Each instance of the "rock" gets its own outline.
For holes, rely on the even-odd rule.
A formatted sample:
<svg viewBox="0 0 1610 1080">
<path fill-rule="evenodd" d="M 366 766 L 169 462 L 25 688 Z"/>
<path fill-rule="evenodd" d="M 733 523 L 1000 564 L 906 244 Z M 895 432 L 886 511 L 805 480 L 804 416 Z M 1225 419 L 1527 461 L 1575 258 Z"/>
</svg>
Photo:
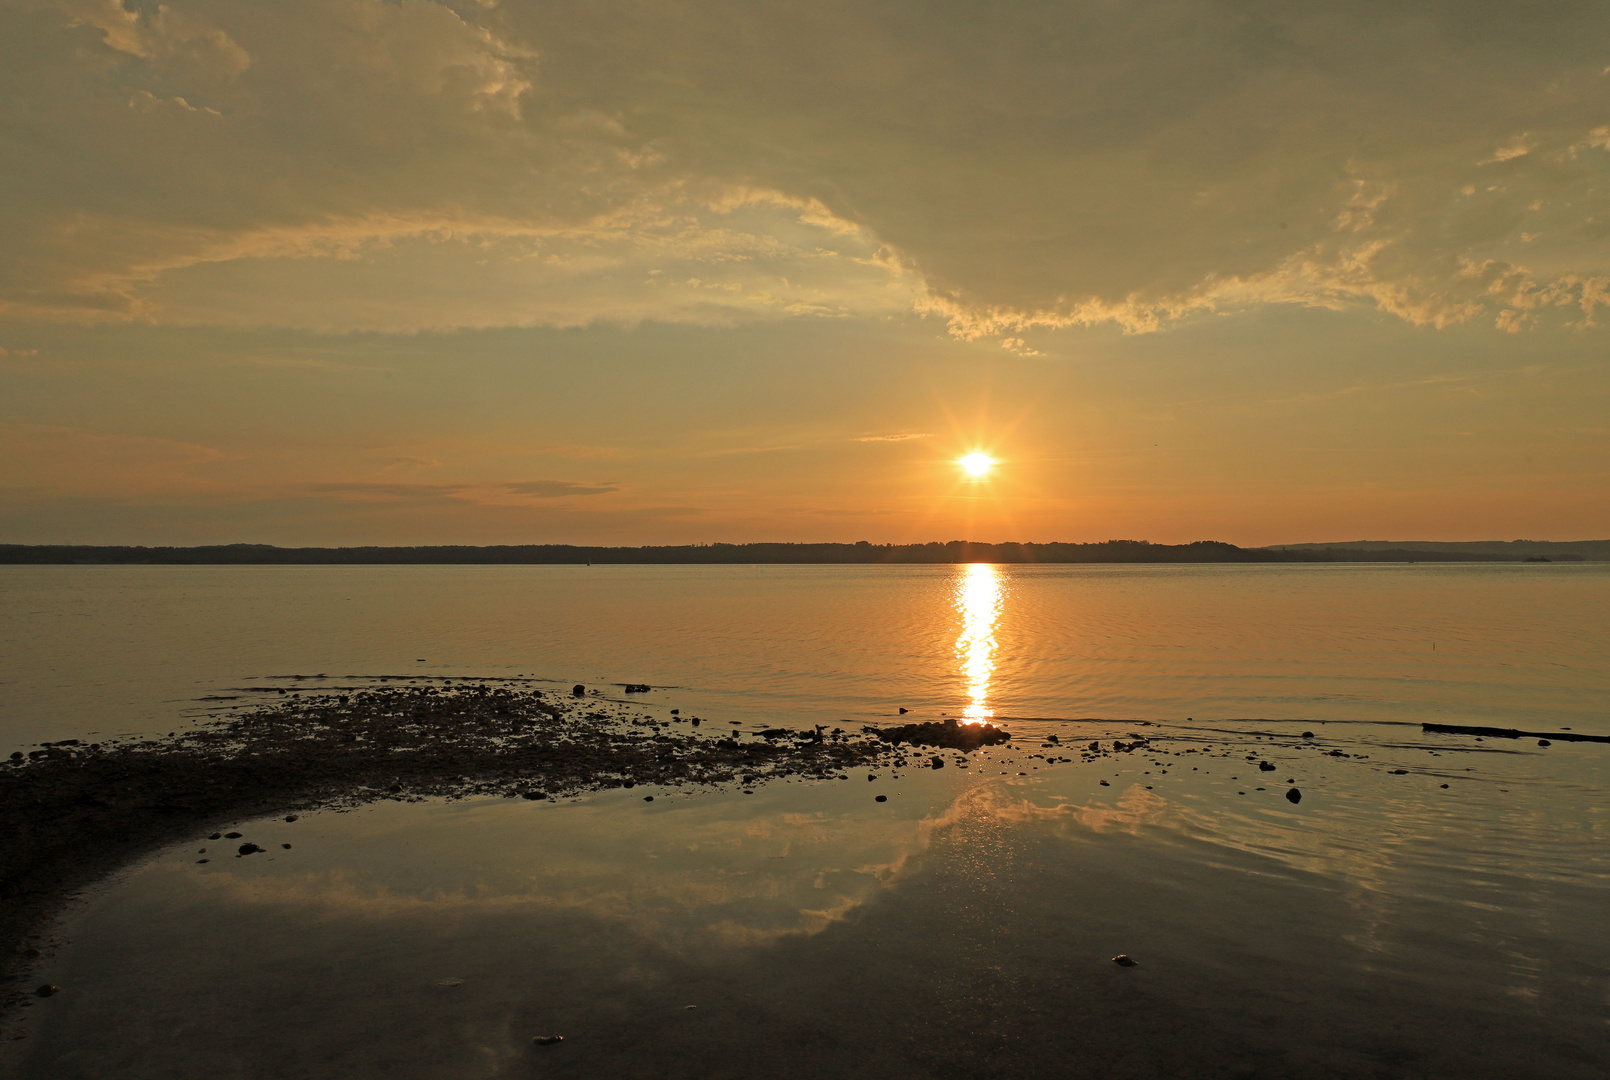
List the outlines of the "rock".
<svg viewBox="0 0 1610 1080">
<path fill-rule="evenodd" d="M 868 774 L 867 779 L 870 783 L 876 780 L 876 774 Z"/>
<path fill-rule="evenodd" d="M 291 814 L 286 816 L 283 820 L 288 823 L 294 823 L 299 819 L 297 814 Z"/>
<path fill-rule="evenodd" d="M 1389 774 L 1394 775 L 1407 775 L 1409 770 L 1403 769 L 1396 769 L 1394 770 L 1390 770 Z"/>
<path fill-rule="evenodd" d="M 282 843 L 281 848 L 287 850 L 292 849 L 292 845 L 289 843 Z"/>
<path fill-rule="evenodd" d="M 210 860 L 206 858 L 196 860 L 196 864 L 207 864 Z"/>
<path fill-rule="evenodd" d="M 648 795 L 643 797 L 643 801 L 650 802 L 654 801 L 654 796 Z"/>
<path fill-rule="evenodd" d="M 221 833 L 216 832 L 209 835 L 208 840 L 218 840 L 223 838 Z"/>
<path fill-rule="evenodd" d="M 1046 736 L 1046 740 L 1051 743 L 1055 744 L 1059 744 L 1059 737 L 1055 733 L 1050 735 Z"/>
<path fill-rule="evenodd" d="M 1444 789 L 1450 788 L 1448 787 L 1450 786 L 1446 783 L 1444 783 L 1439 786 Z"/>
<path fill-rule="evenodd" d="M 1537 745 L 1541 747 L 1547 747 L 1551 745 L 1550 740 L 1546 739 L 1539 739 Z"/>
<path fill-rule="evenodd" d="M 231 832 L 224 834 L 224 838 L 235 839 L 241 838 L 243 834 L 239 832 Z"/>
<path fill-rule="evenodd" d="M 579 697 L 585 695 L 586 689 L 584 685 L 580 684 L 575 684 L 572 689 L 572 695 Z"/>
<path fill-rule="evenodd" d="M 1311 731 L 1305 731 L 1301 733 L 1301 737 L 1305 739 L 1309 739 L 1314 738 L 1314 733 Z"/>
<path fill-rule="evenodd" d="M 901 707 L 897 710 L 900 715 L 904 715 L 908 713 L 908 709 Z M 19 758 L 23 755 L 19 753 L 13 755 L 14 757 Z"/>
<path fill-rule="evenodd" d="M 883 803 L 887 801 L 887 796 L 881 794 L 875 797 L 875 802 Z"/>
<path fill-rule="evenodd" d="M 552 1036 L 540 1036 L 534 1037 L 532 1041 L 534 1045 L 551 1045 L 559 1043 L 563 1041 L 563 1036 L 554 1035 Z"/>
<path fill-rule="evenodd" d="M 1105 780 L 1100 780 L 1099 782 L 1100 786 L 1110 786 L 1109 782 Z"/>
<path fill-rule="evenodd" d="M 43 984 L 36 988 L 35 995 L 41 998 L 46 998 L 52 996 L 60 990 L 59 986 L 52 984 Z"/>
<path fill-rule="evenodd" d="M 943 758 L 937 755 L 936 755 L 931 758 L 931 767 L 934 769 L 941 769 L 945 767 L 945 762 Z"/>
<path fill-rule="evenodd" d="M 652 687 L 647 684 L 625 684 L 624 688 L 624 692 L 628 694 L 639 693 L 646 693 L 651 691 Z"/>
<path fill-rule="evenodd" d="M 1112 958 L 1112 962 L 1122 967 L 1130 967 L 1137 966 L 1139 962 L 1125 954 L 1120 954 Z"/>
<path fill-rule="evenodd" d="M 251 842 L 248 842 L 241 845 L 238 849 L 238 855 L 245 856 L 254 853 L 262 852 L 266 850 Z"/>
<path fill-rule="evenodd" d="M 1285 794 L 1286 799 L 1293 804 L 1297 804 L 1301 801 L 1302 795 L 1298 788 L 1292 787 Z"/>
<path fill-rule="evenodd" d="M 1276 766 L 1266 761 L 1261 761 L 1259 765 L 1260 771 L 1275 771 Z"/>
</svg>

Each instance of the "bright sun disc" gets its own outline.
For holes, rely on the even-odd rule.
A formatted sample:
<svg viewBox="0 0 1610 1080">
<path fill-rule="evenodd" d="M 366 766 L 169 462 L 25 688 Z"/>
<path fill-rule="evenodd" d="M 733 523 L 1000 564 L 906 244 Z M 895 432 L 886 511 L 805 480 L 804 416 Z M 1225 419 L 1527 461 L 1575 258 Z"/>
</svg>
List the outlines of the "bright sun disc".
<svg viewBox="0 0 1610 1080">
<path fill-rule="evenodd" d="M 981 477 L 987 474 L 996 462 L 993 458 L 986 454 L 980 452 L 976 452 L 960 458 L 959 463 L 970 476 Z"/>
</svg>

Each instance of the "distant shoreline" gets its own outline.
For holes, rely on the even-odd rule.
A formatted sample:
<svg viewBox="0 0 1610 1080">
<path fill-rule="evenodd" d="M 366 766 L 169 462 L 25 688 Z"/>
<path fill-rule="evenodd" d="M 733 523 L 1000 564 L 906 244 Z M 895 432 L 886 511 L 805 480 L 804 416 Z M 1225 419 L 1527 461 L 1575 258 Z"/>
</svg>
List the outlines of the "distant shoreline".
<svg viewBox="0 0 1610 1080">
<path fill-rule="evenodd" d="M 962 541 L 905 545 L 760 543 L 622 547 L 561 545 L 288 547 L 253 544 L 174 547 L 71 545 L 0 545 L 0 565 L 432 565 L 739 564 L 953 564 L 977 562 L 1019 564 L 1306 563 L 1511 562 L 1575 562 L 1610 561 L 1610 541 L 1429 543 L 1425 546 L 1381 546 L 1381 542 L 1357 542 L 1358 546 L 1320 544 L 1246 548 L 1212 540 L 1176 545 L 1116 540 L 1097 543 L 982 543 Z"/>
</svg>

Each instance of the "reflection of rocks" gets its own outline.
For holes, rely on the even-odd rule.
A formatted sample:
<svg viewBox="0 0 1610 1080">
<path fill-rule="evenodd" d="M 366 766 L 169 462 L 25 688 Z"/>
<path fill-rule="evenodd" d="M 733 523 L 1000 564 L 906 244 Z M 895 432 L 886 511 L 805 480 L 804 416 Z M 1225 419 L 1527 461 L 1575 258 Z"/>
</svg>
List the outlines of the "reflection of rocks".
<svg viewBox="0 0 1610 1080">
<path fill-rule="evenodd" d="M 884 728 L 863 728 L 887 742 L 956 749 L 966 751 L 1007 742 L 1012 738 L 1011 734 L 990 724 L 961 724 L 955 718 L 941 722 L 916 723 Z"/>
</svg>

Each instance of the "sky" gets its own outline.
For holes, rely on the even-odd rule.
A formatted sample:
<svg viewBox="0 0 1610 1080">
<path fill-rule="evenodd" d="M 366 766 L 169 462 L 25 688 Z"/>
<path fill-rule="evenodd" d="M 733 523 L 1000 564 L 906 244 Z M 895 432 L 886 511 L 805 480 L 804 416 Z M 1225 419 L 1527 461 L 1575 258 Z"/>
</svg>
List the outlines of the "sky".
<svg viewBox="0 0 1610 1080">
<path fill-rule="evenodd" d="M 380 544 L 1221 540 L 1250 545 L 1353 539 L 1580 539 L 1610 536 L 1610 4 L 1561 0 L 1419 2 L 648 0 L 3 0 L 0 30 L 0 543 Z M 956 465 L 974 451 L 998 461 L 981 480 Z"/>
</svg>

